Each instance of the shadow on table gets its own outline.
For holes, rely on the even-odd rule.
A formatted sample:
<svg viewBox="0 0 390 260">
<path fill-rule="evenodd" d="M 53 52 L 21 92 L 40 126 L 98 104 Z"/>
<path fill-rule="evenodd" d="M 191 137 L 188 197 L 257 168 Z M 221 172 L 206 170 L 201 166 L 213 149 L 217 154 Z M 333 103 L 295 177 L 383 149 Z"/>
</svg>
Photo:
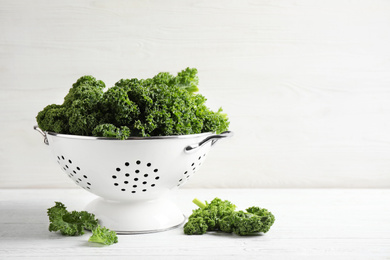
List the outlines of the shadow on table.
<svg viewBox="0 0 390 260">
<path fill-rule="evenodd" d="M 248 235 L 244 236 L 240 236 L 236 234 L 232 233 L 228 233 L 222 232 L 214 231 L 212 232 L 208 232 L 204 235 L 210 235 L 220 237 L 234 238 L 235 240 L 238 237 L 242 238 L 251 237 L 260 237 L 265 235 L 262 233 Z"/>
</svg>

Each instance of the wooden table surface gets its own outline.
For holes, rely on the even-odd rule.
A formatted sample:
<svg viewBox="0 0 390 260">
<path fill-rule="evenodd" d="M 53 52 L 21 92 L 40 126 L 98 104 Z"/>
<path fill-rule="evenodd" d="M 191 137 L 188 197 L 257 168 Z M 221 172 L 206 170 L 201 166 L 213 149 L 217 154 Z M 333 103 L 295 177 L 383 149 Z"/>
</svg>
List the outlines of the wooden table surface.
<svg viewBox="0 0 390 260">
<path fill-rule="evenodd" d="M 189 215 L 196 206 L 191 202 L 194 197 L 209 201 L 216 197 L 230 200 L 241 209 L 254 205 L 269 209 L 276 217 L 276 222 L 267 234 L 245 237 L 214 232 L 199 236 L 188 236 L 183 234 L 182 227 L 158 233 L 135 235 L 120 235 L 118 244 L 110 246 L 98 246 L 88 242 L 89 234 L 76 237 L 66 237 L 48 231 L 48 218 L 45 210 L 54 205 L 54 201 L 61 201 L 71 210 L 82 210 L 85 205 L 96 197 L 81 189 L 2 189 L 0 193 L 0 259 L 11 259 L 15 258 L 32 259 L 36 258 L 45 259 L 206 259 L 312 259 L 390 259 L 390 190 L 380 189 L 200 189 L 183 189 L 173 192 L 173 198 L 185 215 Z"/>
</svg>

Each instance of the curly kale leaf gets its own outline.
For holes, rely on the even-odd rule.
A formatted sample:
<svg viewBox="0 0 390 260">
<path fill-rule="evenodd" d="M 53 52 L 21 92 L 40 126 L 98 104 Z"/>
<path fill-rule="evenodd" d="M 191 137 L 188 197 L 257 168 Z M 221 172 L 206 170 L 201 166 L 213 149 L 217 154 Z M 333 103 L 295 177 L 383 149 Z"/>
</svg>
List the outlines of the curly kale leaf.
<svg viewBox="0 0 390 260">
<path fill-rule="evenodd" d="M 105 245 L 111 245 L 118 242 L 118 238 L 116 233 L 113 231 L 111 231 L 105 227 L 101 227 L 99 224 L 96 228 L 92 229 L 92 235 L 89 239 L 88 241 L 90 242 L 99 243 Z"/>
<path fill-rule="evenodd" d="M 67 109 L 66 114 L 68 118 L 69 126 L 69 131 L 71 134 L 82 135 L 92 135 L 93 128 L 99 123 L 101 115 L 100 108 L 103 95 L 103 89 L 105 88 L 105 84 L 91 76 L 84 76 L 79 79 L 73 86 L 65 98 L 63 104 Z"/>
<path fill-rule="evenodd" d="M 168 73 L 160 73 L 151 79 L 141 80 L 134 79 L 128 80 L 121 80 L 113 87 L 116 91 L 121 93 L 119 96 L 120 104 L 116 104 L 114 109 L 115 113 L 109 113 L 121 116 L 124 120 L 116 117 L 112 119 L 116 124 L 128 126 L 133 136 L 153 136 L 202 133 L 203 123 L 202 114 L 198 111 L 208 109 L 201 105 L 206 100 L 198 95 L 194 95 L 185 88 L 175 84 L 176 78 Z M 105 93 L 104 98 L 107 98 Z M 113 103 L 109 100 L 108 103 Z M 109 105 L 104 106 L 109 108 Z M 106 95 L 108 97 L 113 95 Z"/>
<path fill-rule="evenodd" d="M 130 80 L 121 80 L 112 87 L 107 90 L 103 95 L 102 102 L 102 114 L 104 118 L 102 118 L 102 122 L 108 122 L 117 126 L 129 126 L 131 121 L 132 122 L 139 117 L 140 113 L 138 105 L 129 98 L 128 94 L 129 90 L 129 86 Z"/>
<path fill-rule="evenodd" d="M 68 118 L 69 126 L 69 131 L 71 134 L 80 135 L 91 136 L 94 128 L 99 122 L 99 112 L 91 105 L 89 100 L 75 100 L 69 108 L 67 108 L 66 114 Z"/>
<path fill-rule="evenodd" d="M 260 217 L 256 215 L 244 212 L 244 211 L 233 212 L 231 219 L 230 217 L 231 222 L 232 220 L 231 225 L 234 233 L 238 235 L 249 235 L 257 233 L 262 231 L 263 224 Z"/>
<path fill-rule="evenodd" d="M 261 208 L 254 206 L 249 208 L 248 208 L 245 210 L 249 213 L 259 216 L 263 225 L 260 231 L 258 232 L 262 232 L 264 233 L 268 232 L 272 225 L 274 224 L 275 220 L 275 216 L 265 208 Z"/>
<path fill-rule="evenodd" d="M 204 218 L 200 217 L 191 217 L 185 224 L 183 228 L 184 228 L 184 233 L 190 235 L 201 235 L 207 232 L 208 228 L 208 226 Z"/>
<path fill-rule="evenodd" d="M 59 133 L 68 133 L 69 131 L 69 127 L 68 118 L 66 114 L 66 108 L 61 105 L 53 104 L 46 106 L 43 110 L 38 113 L 37 118 L 38 125 L 42 130 L 47 131 Z"/>
<path fill-rule="evenodd" d="M 77 80 L 67 94 L 62 105 L 50 105 L 46 107 L 38 113 L 37 118 L 38 126 L 43 130 L 66 134 L 87 135 L 92 135 L 92 131 L 97 124 L 99 123 L 101 115 L 101 100 L 103 96 L 103 90 L 106 86 L 102 81 L 98 80 L 91 76 L 83 76 Z"/>
<path fill-rule="evenodd" d="M 231 214 L 235 210 L 236 206 L 229 201 L 226 200 L 224 201 L 218 198 L 215 198 L 209 203 L 204 204 L 196 198 L 192 201 L 201 208 L 193 210 L 193 212 L 189 218 L 189 223 L 193 219 L 199 219 L 199 218 L 203 219 L 203 223 L 207 224 L 207 231 L 220 230 L 220 223 L 223 218 Z M 197 220 L 198 223 L 201 220 Z M 187 234 L 186 231 L 186 230 L 183 231 Z"/>
<path fill-rule="evenodd" d="M 65 96 L 63 105 L 67 107 L 71 105 L 74 101 L 79 100 L 87 100 L 91 102 L 85 104 L 89 108 L 93 108 L 95 104 L 99 102 L 102 97 L 105 86 L 104 82 L 95 78 L 91 76 L 82 76 L 74 83 L 66 96 Z"/>
<path fill-rule="evenodd" d="M 130 135 L 130 130 L 127 126 L 117 127 L 111 124 L 101 124 L 99 125 L 98 125 L 93 129 L 92 134 L 95 136 L 107 137 L 116 138 L 122 140 L 123 140 L 127 139 Z"/>
<path fill-rule="evenodd" d="M 50 222 L 49 227 L 49 231 L 52 232 L 60 231 L 62 235 L 72 236 L 76 236 L 84 234 L 84 229 L 94 229 L 98 224 L 98 220 L 96 219 L 94 214 L 89 213 L 85 211 L 78 212 L 76 211 L 68 212 L 64 204 L 60 202 L 55 202 L 55 206 L 52 207 L 47 210 L 48 217 Z"/>
<path fill-rule="evenodd" d="M 210 110 L 205 110 L 205 112 L 203 122 L 203 127 L 202 131 L 205 132 L 212 132 L 221 133 L 227 130 L 229 126 L 229 122 L 227 116 L 227 114 L 223 113 L 222 112 L 222 108 L 221 108 L 216 112 L 214 112 Z"/>
<path fill-rule="evenodd" d="M 222 222 L 224 223 L 220 226 L 223 226 L 222 230 L 226 232 L 233 232 L 238 235 L 244 236 L 245 235 L 250 235 L 255 234 L 260 232 L 264 233 L 268 232 L 270 228 L 273 224 L 275 220 L 274 215 L 266 209 L 261 208 L 257 207 L 251 207 L 247 209 L 246 208 L 246 212 L 242 211 L 235 212 L 230 216 L 226 217 Z"/>
<path fill-rule="evenodd" d="M 174 84 L 182 88 L 184 88 L 191 93 L 196 92 L 200 89 L 198 89 L 199 79 L 197 75 L 198 71 L 194 68 L 193 69 L 189 68 L 186 68 L 186 69 L 179 72 L 174 80 Z"/>
</svg>

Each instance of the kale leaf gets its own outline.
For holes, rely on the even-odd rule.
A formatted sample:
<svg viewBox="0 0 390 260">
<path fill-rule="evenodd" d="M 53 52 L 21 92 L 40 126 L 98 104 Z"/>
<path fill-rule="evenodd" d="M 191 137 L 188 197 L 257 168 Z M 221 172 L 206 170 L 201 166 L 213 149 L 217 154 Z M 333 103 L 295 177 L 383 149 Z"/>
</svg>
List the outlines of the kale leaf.
<svg viewBox="0 0 390 260">
<path fill-rule="evenodd" d="M 99 225 L 94 229 L 92 229 L 92 235 L 89 239 L 88 241 L 90 242 L 99 243 L 105 245 L 111 245 L 118 242 L 118 238 L 115 232 L 108 229 Z"/>
<path fill-rule="evenodd" d="M 187 234 L 203 234 L 207 231 L 211 231 L 220 230 L 220 222 L 224 217 L 229 215 L 235 210 L 236 206 L 227 200 L 223 201 L 218 198 L 216 198 L 209 203 L 207 201 L 206 204 L 203 203 L 197 199 L 192 200 L 200 208 L 194 210 L 187 222 L 184 226 L 184 232 Z"/>
<path fill-rule="evenodd" d="M 49 231 L 52 232 L 60 231 L 62 235 L 72 236 L 76 236 L 84 234 L 85 229 L 91 230 L 97 227 L 98 221 L 95 217 L 95 215 L 84 211 L 79 212 L 75 211 L 69 212 L 68 211 L 63 203 L 59 202 L 55 202 L 55 206 L 52 207 L 47 210 L 48 217 L 50 222 L 49 227 Z"/>
</svg>

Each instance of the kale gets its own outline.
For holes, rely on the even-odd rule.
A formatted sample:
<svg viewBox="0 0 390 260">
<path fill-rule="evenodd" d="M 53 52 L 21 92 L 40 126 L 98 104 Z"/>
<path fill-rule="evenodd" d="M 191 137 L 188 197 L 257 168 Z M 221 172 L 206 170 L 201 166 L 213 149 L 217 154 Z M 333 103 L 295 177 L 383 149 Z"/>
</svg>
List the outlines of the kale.
<svg viewBox="0 0 390 260">
<path fill-rule="evenodd" d="M 204 204 L 197 199 L 192 200 L 200 208 L 193 210 L 192 214 L 189 217 L 187 222 L 184 226 L 184 233 L 188 235 L 200 235 L 205 233 L 208 231 L 218 231 L 228 233 L 233 233 L 242 236 L 268 232 L 274 223 L 275 219 L 274 215 L 266 209 L 254 206 L 246 209 L 246 211 L 235 211 L 236 206 L 229 201 L 224 201 L 216 197 L 212 202 Z"/>
<path fill-rule="evenodd" d="M 188 221 L 184 226 L 184 233 L 190 235 L 201 235 L 207 232 L 208 228 L 208 226 L 204 218 L 200 217 L 193 217 L 188 220 Z"/>
<path fill-rule="evenodd" d="M 60 202 L 55 202 L 55 206 L 52 207 L 47 210 L 48 217 L 50 222 L 49 227 L 49 231 L 52 232 L 60 231 L 61 235 L 74 236 L 83 235 L 85 229 L 91 230 L 97 227 L 98 221 L 95 217 L 95 215 L 84 211 L 79 212 L 77 211 L 68 212 L 64 204 Z"/>
<path fill-rule="evenodd" d="M 246 211 L 247 212 L 250 214 L 252 214 L 258 216 L 263 224 L 259 232 L 263 232 L 264 233 L 268 232 L 275 221 L 275 218 L 273 214 L 266 209 L 253 206 L 254 207 L 247 208 Z"/>
<path fill-rule="evenodd" d="M 47 210 L 48 217 L 50 222 L 49 227 L 49 232 L 55 232 L 59 231 L 62 235 L 69 236 L 79 236 L 84 234 L 86 229 L 92 231 L 92 235 L 88 241 L 91 242 L 100 243 L 106 245 L 110 245 L 118 242 L 118 239 L 116 233 L 104 227 L 101 227 L 98 223 L 98 219 L 95 218 L 95 215 L 86 211 L 73 211 L 69 212 L 64 204 L 60 202 L 55 202 L 55 206 L 52 207 Z"/>
<path fill-rule="evenodd" d="M 118 238 L 115 232 L 108 229 L 99 225 L 94 229 L 92 229 L 92 235 L 89 239 L 88 241 L 90 242 L 99 243 L 105 245 L 111 245 L 118 242 Z"/>
<path fill-rule="evenodd" d="M 213 111 L 206 106 L 206 98 L 200 94 L 195 94 L 198 90 L 199 79 L 195 68 L 187 68 L 174 76 L 166 72 L 162 72 L 149 79 L 121 79 L 105 91 L 105 83 L 90 76 L 84 76 L 80 78 L 72 86 L 61 105 L 53 104 L 46 106 L 36 117 L 38 125 L 42 130 L 56 133 L 92 136 L 112 137 L 120 139 L 125 139 L 131 136 L 136 136 L 140 137 L 194 134 L 206 132 L 213 132 L 220 133 L 227 130 L 229 126 L 229 120 L 222 110 Z"/>
<path fill-rule="evenodd" d="M 127 126 L 117 127 L 112 124 L 100 124 L 94 128 L 92 134 L 95 136 L 108 137 L 120 139 L 122 140 L 127 139 L 130 135 L 130 131 L 128 127 Z"/>
<path fill-rule="evenodd" d="M 206 204 L 203 203 L 197 199 L 192 200 L 200 208 L 194 210 L 187 222 L 184 226 L 184 232 L 187 234 L 203 234 L 207 231 L 211 231 L 220 230 L 220 222 L 224 217 L 229 215 L 235 210 L 236 206 L 227 200 L 223 201 L 218 198 L 216 198 L 209 203 L 207 201 Z"/>
</svg>

